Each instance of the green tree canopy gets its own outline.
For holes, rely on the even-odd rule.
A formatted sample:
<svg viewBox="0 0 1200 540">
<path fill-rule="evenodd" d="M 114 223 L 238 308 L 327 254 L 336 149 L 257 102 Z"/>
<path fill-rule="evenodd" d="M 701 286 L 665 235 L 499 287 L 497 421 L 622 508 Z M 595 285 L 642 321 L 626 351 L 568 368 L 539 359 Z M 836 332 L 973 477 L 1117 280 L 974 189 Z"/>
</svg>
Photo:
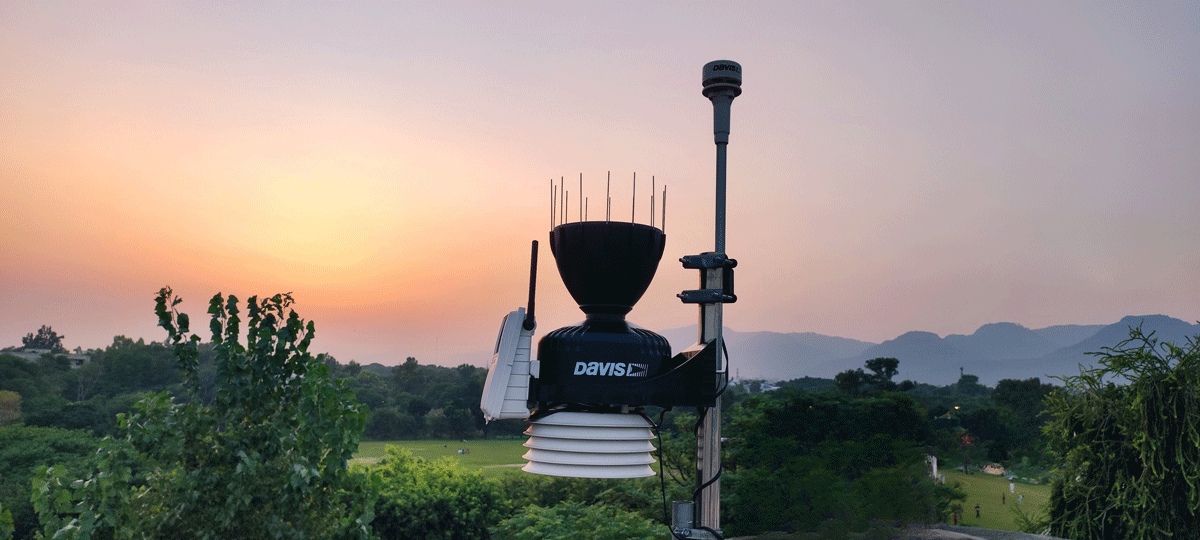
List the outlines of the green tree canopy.
<svg viewBox="0 0 1200 540">
<path fill-rule="evenodd" d="M 21 417 L 21 394 L 10 390 L 0 390 L 0 426 L 16 423 Z"/>
<path fill-rule="evenodd" d="M 0 505 L 11 511 L 16 538 L 32 538 L 37 530 L 38 520 L 30 501 L 31 491 L 31 479 L 39 467 L 51 464 L 61 464 L 71 467 L 79 467 L 84 465 L 100 444 L 100 440 L 82 431 L 53 428 L 14 425 L 0 428 Z"/>
<path fill-rule="evenodd" d="M 835 375 L 834 382 L 837 389 L 848 394 L 855 396 L 860 394 L 869 377 L 861 368 L 851 370 L 846 370 Z"/>
<path fill-rule="evenodd" d="M 864 529 L 869 519 L 920 521 L 937 519 L 960 494 L 950 487 L 933 485 L 924 464 L 925 448 L 931 432 L 926 414 L 907 393 L 885 392 L 860 399 L 838 392 L 812 394 L 783 389 L 767 394 L 756 394 L 737 406 L 730 428 L 726 478 L 728 532 L 741 535 L 775 530 L 813 531 L 829 519 Z"/>
<path fill-rule="evenodd" d="M 1003 379 L 999 381 L 991 397 L 1000 412 L 1005 424 L 1005 438 L 1004 445 L 1011 454 L 1023 454 L 1027 456 L 1040 457 L 1041 427 L 1048 418 L 1045 412 L 1045 397 L 1057 387 L 1052 384 L 1042 383 L 1038 377 L 1022 380 Z"/>
<path fill-rule="evenodd" d="M 106 444 L 94 465 L 81 481 L 61 467 L 45 468 L 37 479 L 35 506 L 47 535 L 56 538 L 185 538 L 204 539 L 251 538 L 368 538 L 372 514 L 370 489 L 363 474 L 351 474 L 346 464 L 356 449 L 365 414 L 343 382 L 331 380 L 327 364 L 307 351 L 316 329 L 291 310 L 291 295 L 277 295 L 261 300 L 252 296 L 246 303 L 246 335 L 242 344 L 242 313 L 237 297 L 214 296 L 209 305 L 217 390 L 210 404 L 202 401 L 198 371 L 199 337 L 190 333 L 188 315 L 174 311 L 180 300 L 166 287 L 157 296 L 156 311 L 181 372 L 185 391 L 176 400 L 161 392 L 141 401 L 138 412 L 118 417 L 121 436 L 132 446 L 128 449 Z"/>
<path fill-rule="evenodd" d="M 1044 427 L 1048 443 L 1063 465 L 1056 471 L 1049 506 L 1052 535 L 1076 539 L 1125 539 L 1200 538 L 1200 417 L 1200 342 L 1191 339 L 1183 346 L 1161 342 L 1132 328 L 1129 339 L 1098 354 L 1098 367 L 1064 378 L 1065 389 L 1051 393 L 1046 404 L 1053 419 Z"/>
</svg>

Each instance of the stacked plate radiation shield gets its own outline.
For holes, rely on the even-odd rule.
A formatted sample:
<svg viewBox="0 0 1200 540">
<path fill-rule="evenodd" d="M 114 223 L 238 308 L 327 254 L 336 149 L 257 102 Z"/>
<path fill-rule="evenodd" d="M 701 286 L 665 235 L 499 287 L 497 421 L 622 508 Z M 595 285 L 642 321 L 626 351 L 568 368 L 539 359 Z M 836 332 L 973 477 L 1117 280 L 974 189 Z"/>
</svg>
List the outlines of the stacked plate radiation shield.
<svg viewBox="0 0 1200 540">
<path fill-rule="evenodd" d="M 637 415 L 576 412 L 558 412 L 531 421 L 531 426 L 525 433 L 531 437 L 524 445 L 529 449 L 524 456 L 529 462 L 523 467 L 523 471 L 546 475 L 586 478 L 632 478 L 653 476 L 654 472 L 650 466 L 654 461 L 651 454 L 655 449 L 651 442 L 654 436 L 646 419 Z"/>
</svg>

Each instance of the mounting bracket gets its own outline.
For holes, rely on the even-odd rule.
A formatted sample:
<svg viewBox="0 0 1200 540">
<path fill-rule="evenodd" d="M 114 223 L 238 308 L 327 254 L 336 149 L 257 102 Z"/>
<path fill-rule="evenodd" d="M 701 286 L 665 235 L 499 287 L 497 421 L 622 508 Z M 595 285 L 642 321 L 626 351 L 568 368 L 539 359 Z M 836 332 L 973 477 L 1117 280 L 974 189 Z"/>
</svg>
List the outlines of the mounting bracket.
<svg viewBox="0 0 1200 540">
<path fill-rule="evenodd" d="M 680 261 L 685 269 L 697 269 L 701 271 L 701 286 L 706 282 L 710 272 L 720 272 L 722 289 L 706 288 L 695 290 L 686 290 L 676 295 L 683 303 L 700 304 L 734 303 L 737 299 L 734 289 L 734 274 L 733 270 L 737 265 L 737 260 L 728 258 L 724 253 L 707 252 L 697 255 L 690 255 L 682 257 Z"/>
</svg>

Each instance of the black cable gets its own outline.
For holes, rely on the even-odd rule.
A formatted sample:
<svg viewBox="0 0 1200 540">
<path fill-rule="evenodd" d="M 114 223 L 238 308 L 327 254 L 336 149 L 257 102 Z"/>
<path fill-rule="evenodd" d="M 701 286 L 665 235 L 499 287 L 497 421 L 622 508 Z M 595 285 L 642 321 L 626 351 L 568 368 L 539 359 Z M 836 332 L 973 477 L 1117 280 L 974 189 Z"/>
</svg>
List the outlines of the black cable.
<svg viewBox="0 0 1200 540">
<path fill-rule="evenodd" d="M 662 510 L 664 523 L 670 528 L 670 520 L 667 505 L 665 487 L 665 463 L 663 459 L 663 445 L 661 433 L 659 427 L 665 415 L 666 409 L 663 409 L 660 415 L 659 423 L 653 427 L 657 438 L 658 444 L 657 452 L 660 469 L 659 473 L 660 481 L 660 490 L 662 502 Z"/>
<path fill-rule="evenodd" d="M 648 416 L 643 413 L 639 413 L 650 423 L 654 430 L 658 441 L 658 446 L 657 450 L 660 468 L 659 474 L 660 480 L 660 491 L 662 503 L 663 521 L 674 539 L 681 540 L 689 540 L 686 538 L 676 533 L 672 525 L 666 498 L 665 476 L 666 472 L 665 462 L 663 458 L 663 445 L 660 427 L 665 417 L 667 409 L 665 408 L 660 411 L 659 419 L 657 423 L 651 420 Z"/>
<path fill-rule="evenodd" d="M 721 339 L 721 344 L 724 356 L 725 363 L 724 368 L 724 377 L 723 384 L 716 394 L 718 398 L 727 390 L 729 383 L 729 354 L 725 340 Z"/>
</svg>

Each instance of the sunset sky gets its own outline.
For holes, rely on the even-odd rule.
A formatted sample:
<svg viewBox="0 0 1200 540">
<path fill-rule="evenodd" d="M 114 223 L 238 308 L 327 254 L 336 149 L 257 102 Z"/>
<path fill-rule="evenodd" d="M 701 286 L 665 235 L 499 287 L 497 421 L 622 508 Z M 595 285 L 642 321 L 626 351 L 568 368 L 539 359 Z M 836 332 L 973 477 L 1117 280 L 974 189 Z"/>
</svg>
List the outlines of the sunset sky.
<svg viewBox="0 0 1200 540">
<path fill-rule="evenodd" d="M 557 276 L 545 241 L 550 225 L 550 182 L 563 176 L 574 204 L 581 172 L 590 217 L 602 216 L 606 173 L 612 172 L 613 219 L 631 219 L 633 173 L 637 173 L 637 221 L 648 222 L 650 181 L 667 186 L 667 249 L 655 281 L 628 319 L 654 331 L 694 324 L 697 312 L 673 295 L 696 286 L 697 272 L 680 268 L 678 257 L 713 249 L 712 105 L 699 92 L 702 65 L 729 58 L 744 66 L 744 92 L 733 104 L 729 167 L 728 254 L 737 259 L 738 302 L 726 309 L 726 324 L 735 330 L 808 331 L 878 342 L 910 330 L 969 334 L 984 323 L 1008 321 L 1035 328 L 1059 324 L 1109 324 L 1126 315 L 1159 314 L 1200 321 L 1200 2 L 392 2 L 2 2 L 0 11 L 0 348 L 47 324 L 66 337 L 67 347 L 105 347 L 115 335 L 162 340 L 153 312 L 153 294 L 168 284 L 186 300 L 180 307 L 199 321 L 212 294 L 261 295 L 292 291 L 300 314 L 318 325 L 314 348 L 347 362 L 395 364 L 412 355 L 423 363 L 486 365 L 501 316 L 526 302 L 530 240 L 542 240 L 538 296 L 539 334 L 583 319 Z"/>
</svg>

